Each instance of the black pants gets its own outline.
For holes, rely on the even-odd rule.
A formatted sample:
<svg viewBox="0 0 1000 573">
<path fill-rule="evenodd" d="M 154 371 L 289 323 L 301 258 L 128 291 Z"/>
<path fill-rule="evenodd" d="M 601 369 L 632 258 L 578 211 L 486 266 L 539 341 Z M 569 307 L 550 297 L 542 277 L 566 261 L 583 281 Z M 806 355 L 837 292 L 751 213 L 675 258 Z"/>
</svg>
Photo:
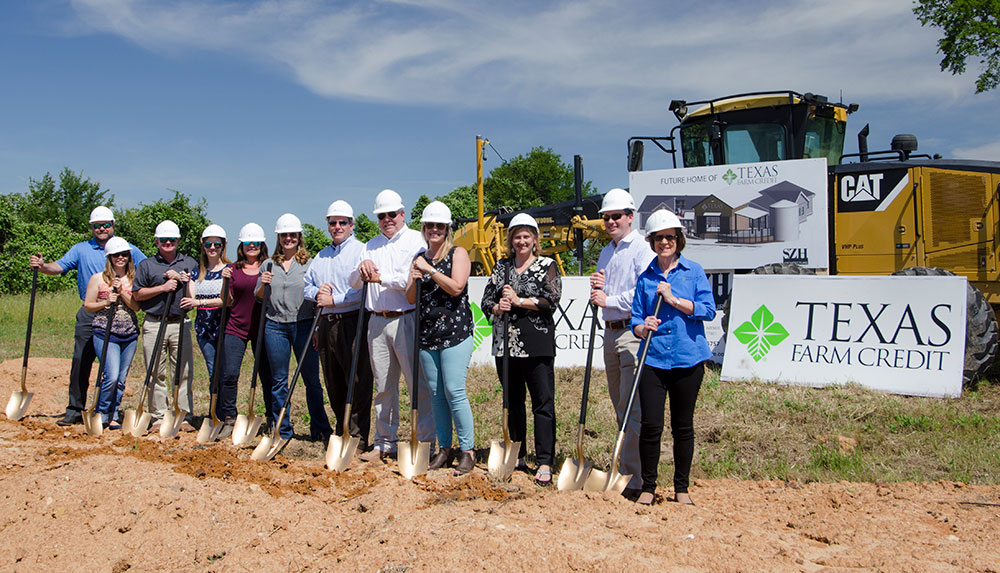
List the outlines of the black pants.
<svg viewBox="0 0 1000 573">
<path fill-rule="evenodd" d="M 248 341 L 231 334 L 224 334 L 222 349 L 222 372 L 219 382 L 218 395 L 216 407 L 216 415 L 219 419 L 234 418 L 238 415 L 237 396 L 242 364 Z M 269 385 L 272 378 L 266 354 L 262 348 L 259 356 L 261 361 L 258 371 L 258 380 L 268 381 L 265 386 Z M 277 418 L 277 413 L 272 417 L 271 412 L 276 407 L 279 411 L 282 404 L 272 405 L 270 392 L 264 390 L 263 397 L 268 421 Z M 256 337 L 250 341 L 251 350 L 256 354 Z"/>
<path fill-rule="evenodd" d="M 81 306 L 76 315 L 76 321 L 74 333 L 74 347 L 69 384 L 67 414 L 78 413 L 86 408 L 86 399 L 92 367 L 97 357 L 92 341 L 92 322 L 95 315 L 88 312 Z"/>
<path fill-rule="evenodd" d="M 641 424 L 639 442 L 639 452 L 644 492 L 655 492 L 661 441 L 664 423 L 664 406 L 666 398 L 669 393 L 670 423 L 673 440 L 674 470 L 674 493 L 687 493 L 694 446 L 693 412 L 704 374 L 704 364 L 700 364 L 688 368 L 662 369 L 646 366 L 643 371 L 638 388 L 641 413 Z"/>
<path fill-rule="evenodd" d="M 336 418 L 335 433 L 339 436 L 343 435 L 343 418 L 346 406 L 347 392 L 347 385 L 353 354 L 353 344 L 359 344 L 358 355 L 352 399 L 350 420 L 348 424 L 350 435 L 359 438 L 359 449 L 367 451 L 369 443 L 373 394 L 373 376 L 367 341 L 368 323 L 369 314 L 365 314 L 361 338 L 355 340 L 360 313 L 335 319 L 330 315 L 321 318 L 319 324 L 319 346 L 321 363 L 330 404 Z"/>
<path fill-rule="evenodd" d="M 525 408 L 526 390 L 531 396 L 534 427 L 534 440 L 536 460 L 539 465 L 552 465 L 555 460 L 556 422 L 554 402 L 554 357 L 509 357 L 509 408 L 508 429 L 512 440 L 520 442 L 519 458 L 526 457 L 526 412 Z M 497 370 L 502 380 L 503 372 L 503 358 L 499 356 L 496 359 Z"/>
</svg>

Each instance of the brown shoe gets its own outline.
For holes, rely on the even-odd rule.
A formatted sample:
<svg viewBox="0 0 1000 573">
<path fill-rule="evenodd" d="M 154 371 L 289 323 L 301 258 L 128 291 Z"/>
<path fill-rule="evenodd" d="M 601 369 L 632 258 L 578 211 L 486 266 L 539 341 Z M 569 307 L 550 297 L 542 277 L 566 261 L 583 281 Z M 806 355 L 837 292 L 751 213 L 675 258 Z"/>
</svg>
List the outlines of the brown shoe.
<svg viewBox="0 0 1000 573">
<path fill-rule="evenodd" d="M 462 451 L 459 455 L 459 463 L 454 473 L 454 475 L 458 476 L 466 474 L 473 470 L 475 466 L 475 457 L 472 450 Z"/>
<path fill-rule="evenodd" d="M 436 470 L 446 466 L 450 466 L 453 458 L 453 448 L 449 447 L 441 447 L 431 460 L 428 466 L 428 470 Z"/>
</svg>

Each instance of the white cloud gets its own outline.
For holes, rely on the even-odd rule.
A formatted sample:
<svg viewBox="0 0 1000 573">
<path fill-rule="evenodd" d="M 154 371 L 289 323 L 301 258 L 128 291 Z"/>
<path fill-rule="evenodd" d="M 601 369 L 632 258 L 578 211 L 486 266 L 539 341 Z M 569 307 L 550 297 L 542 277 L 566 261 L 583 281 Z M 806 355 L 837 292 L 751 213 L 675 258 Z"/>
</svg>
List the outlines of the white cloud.
<svg viewBox="0 0 1000 573">
<path fill-rule="evenodd" d="M 650 117 L 666 117 L 665 103 L 674 98 L 696 99 L 774 88 L 819 92 L 837 98 L 841 90 L 854 102 L 879 98 L 952 100 L 973 90 L 970 77 L 953 77 L 937 70 L 936 31 L 919 27 L 908 0 L 819 2 L 796 0 L 766 3 L 710 2 L 699 4 L 660 1 L 616 3 L 588 0 L 553 3 L 477 3 L 458 0 L 325 2 L 309 0 L 210 3 L 192 0 L 72 0 L 79 18 L 95 32 L 116 34 L 158 53 L 188 53 L 206 50 L 235 55 L 282 68 L 307 89 L 324 96 L 369 101 L 440 106 L 511 108 L 621 122 L 648 122 Z"/>
<path fill-rule="evenodd" d="M 956 158 L 963 159 L 973 159 L 993 161 L 1000 161 L 1000 140 L 974 147 L 960 148 L 954 149 L 953 154 Z"/>
</svg>

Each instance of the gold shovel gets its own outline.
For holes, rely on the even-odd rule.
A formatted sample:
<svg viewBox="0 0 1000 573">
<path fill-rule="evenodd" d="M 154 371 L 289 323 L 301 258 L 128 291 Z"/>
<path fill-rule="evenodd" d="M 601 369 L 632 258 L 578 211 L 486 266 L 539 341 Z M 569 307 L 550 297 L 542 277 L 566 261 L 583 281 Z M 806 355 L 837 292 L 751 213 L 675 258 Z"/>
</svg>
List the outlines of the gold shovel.
<svg viewBox="0 0 1000 573">
<path fill-rule="evenodd" d="M 103 421 L 100 412 L 95 412 L 98 406 L 100 397 L 104 371 L 106 367 L 106 360 L 108 348 L 110 345 L 110 333 L 112 322 L 117 311 L 117 301 L 109 306 L 107 314 L 107 325 L 105 331 L 105 338 L 101 353 L 95 386 L 94 399 L 89 409 L 85 409 L 82 414 L 84 427 L 87 434 L 97 437 L 101 436 L 103 432 Z"/>
<path fill-rule="evenodd" d="M 489 474 L 499 480 L 505 480 L 509 478 L 516 465 L 521 443 L 511 441 L 509 434 L 508 425 L 509 398 L 508 394 L 509 366 L 509 311 L 503 316 L 503 352 L 501 381 L 502 385 L 502 402 L 503 412 L 502 417 L 503 441 L 491 440 L 490 450 L 487 462 Z"/>
<path fill-rule="evenodd" d="M 178 348 L 176 362 L 174 385 L 172 398 L 173 408 L 165 412 L 160 427 L 159 434 L 161 438 L 168 438 L 176 436 L 178 434 L 188 412 L 179 408 L 179 388 L 181 384 L 182 371 L 185 365 L 184 356 L 184 323 L 186 316 L 186 311 L 181 316 L 177 346 Z"/>
<path fill-rule="evenodd" d="M 632 476 L 628 474 L 623 475 L 618 472 L 618 467 L 628 419 L 633 406 L 637 391 L 638 384 L 650 345 L 652 332 L 647 334 L 636 370 L 628 404 L 621 422 L 614 448 L 611 467 L 609 473 L 594 469 L 584 485 L 584 491 L 611 491 L 621 494 L 627 486 Z M 663 298 L 658 295 L 653 316 L 658 316 Z"/>
<path fill-rule="evenodd" d="M 583 488 L 592 469 L 593 463 L 584 461 L 583 450 L 583 443 L 592 366 L 592 361 L 596 334 L 598 306 L 591 304 L 592 319 L 582 393 L 577 440 L 577 455 L 576 459 L 566 458 L 560 470 L 557 485 L 559 491 L 566 491 L 579 490 Z"/>
<path fill-rule="evenodd" d="M 6 407 L 5 413 L 8 419 L 14 421 L 20 420 L 25 414 L 34 394 L 28 392 L 26 386 L 26 379 L 34 310 L 37 288 L 38 268 L 33 268 L 32 281 L 24 351 L 20 383 L 22 390 L 13 392 Z"/>
<path fill-rule="evenodd" d="M 168 311 L 164 311 L 154 343 L 153 353 L 153 360 L 148 364 L 145 379 L 139 397 L 137 409 L 128 409 L 124 415 L 122 425 L 123 433 L 129 433 L 136 437 L 143 437 L 148 430 L 151 418 L 151 413 L 145 411 L 145 400 L 153 375 L 158 369 L 162 347 L 166 332 Z M 173 302 L 175 290 L 166 295 L 165 309 L 169 309 Z"/>
<path fill-rule="evenodd" d="M 252 371 L 249 402 L 246 415 L 238 414 L 231 435 L 233 446 L 248 446 L 256 436 L 263 421 L 262 417 L 256 415 L 254 408 L 261 355 L 264 351 L 265 310 L 272 289 L 268 283 L 264 289 L 262 301 L 258 319 L 258 329 L 254 351 L 254 363 Z M 272 272 L 273 262 L 268 260 L 268 266 L 265 272 Z"/>
<path fill-rule="evenodd" d="M 355 437 L 350 434 L 349 425 L 357 365 L 361 344 L 366 344 L 366 340 L 362 338 L 365 319 L 367 290 L 367 285 L 363 285 L 361 292 L 361 299 L 359 315 L 354 340 L 351 365 L 347 382 L 348 386 L 342 423 L 342 435 L 330 435 L 326 455 L 326 467 L 333 471 L 344 471 L 348 467 L 356 452 L 360 441 L 360 437 Z"/>
<path fill-rule="evenodd" d="M 219 384 L 221 378 L 224 336 L 228 321 L 229 289 L 229 279 L 224 276 L 222 280 L 221 295 L 222 301 L 220 323 L 216 343 L 216 351 L 212 377 L 210 383 L 210 409 L 209 416 L 203 420 L 195 439 L 199 443 L 204 443 L 216 441 L 224 424 L 217 416 L 216 410 Z"/>
<path fill-rule="evenodd" d="M 260 461 L 270 460 L 284 448 L 291 439 L 280 438 L 280 427 L 289 409 L 294 389 L 303 365 L 311 348 L 311 341 L 308 337 L 305 341 L 305 347 L 299 355 L 303 357 L 298 362 L 294 374 L 288 381 L 288 391 L 283 405 L 270 435 L 264 435 L 261 441 L 256 447 L 251 455 L 252 459 Z M 321 313 L 321 308 L 317 306 L 309 332 L 315 332 Z"/>
<path fill-rule="evenodd" d="M 399 442 L 397 459 L 400 472 L 406 480 L 427 472 L 429 461 L 430 443 L 417 441 L 419 380 L 420 320 L 421 279 L 416 279 L 415 283 L 416 297 L 414 336 L 411 376 L 412 383 L 410 395 L 411 399 L 411 408 L 410 417 L 411 433 L 410 442 Z"/>
</svg>

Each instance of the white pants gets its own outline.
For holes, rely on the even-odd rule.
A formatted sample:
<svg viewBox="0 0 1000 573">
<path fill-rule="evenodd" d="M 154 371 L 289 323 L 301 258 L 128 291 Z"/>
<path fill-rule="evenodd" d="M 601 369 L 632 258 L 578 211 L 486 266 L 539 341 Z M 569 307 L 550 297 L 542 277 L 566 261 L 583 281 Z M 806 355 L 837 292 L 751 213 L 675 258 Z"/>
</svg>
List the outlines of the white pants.
<svg viewBox="0 0 1000 573">
<path fill-rule="evenodd" d="M 414 388 L 412 367 L 416 318 L 415 311 L 390 319 L 373 314 L 369 320 L 368 343 L 373 374 L 375 395 L 373 399 L 375 419 L 375 433 L 372 444 L 384 453 L 396 452 L 398 437 L 399 415 L 399 379 L 401 372 L 406 381 L 408 391 L 412 397 Z M 434 444 L 436 436 L 430 390 L 427 384 L 418 383 L 418 406 L 417 437 L 419 441 Z"/>
<path fill-rule="evenodd" d="M 609 394 L 616 412 L 617 422 L 619 428 L 625 415 L 634 381 L 639 341 L 629 329 L 609 329 L 604 331 L 604 346 L 603 350 Z M 641 469 L 639 459 L 638 444 L 640 428 L 640 407 L 638 395 L 628 416 L 628 421 L 619 464 L 619 473 L 632 475 L 627 487 L 637 489 L 642 488 Z"/>
<path fill-rule="evenodd" d="M 153 374 L 153 383 L 147 394 L 147 408 L 155 422 L 161 420 L 168 407 L 168 394 L 172 398 L 172 393 L 167 389 L 172 386 L 175 379 L 178 355 L 181 357 L 182 367 L 178 400 L 182 410 L 192 413 L 193 397 L 192 381 L 193 377 L 192 331 L 191 322 L 186 320 L 184 333 L 183 348 L 178 348 L 180 329 L 180 322 L 163 323 L 166 328 L 157 370 Z M 161 322 L 147 317 L 142 324 L 143 350 L 146 366 L 153 360 L 154 345 Z M 169 408 L 174 409 L 171 402 Z"/>
</svg>

